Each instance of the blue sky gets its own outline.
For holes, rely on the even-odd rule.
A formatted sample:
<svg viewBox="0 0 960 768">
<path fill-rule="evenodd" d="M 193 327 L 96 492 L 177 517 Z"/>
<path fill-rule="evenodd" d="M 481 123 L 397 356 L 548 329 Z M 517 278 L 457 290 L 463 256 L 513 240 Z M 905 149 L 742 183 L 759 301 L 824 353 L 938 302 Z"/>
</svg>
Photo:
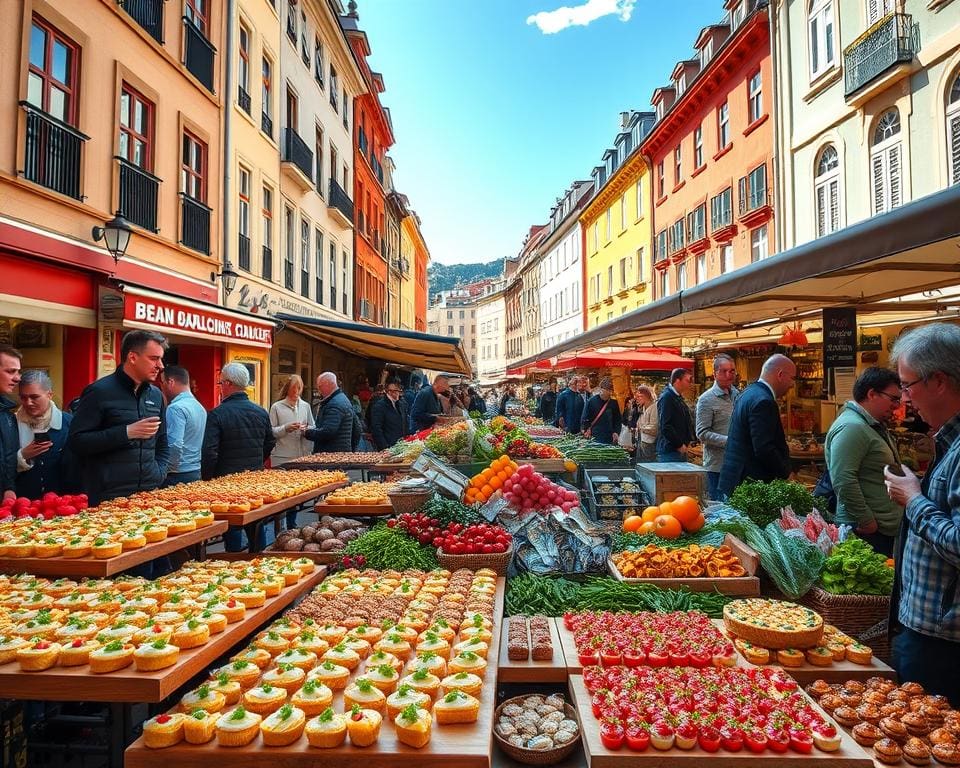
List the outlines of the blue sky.
<svg viewBox="0 0 960 768">
<path fill-rule="evenodd" d="M 690 57 L 700 28 L 723 17 L 722 0 L 565 0 L 358 0 L 359 24 L 369 35 L 372 67 L 383 74 L 387 91 L 381 97 L 392 113 L 397 143 L 391 151 L 398 168 L 396 181 L 422 219 L 423 229 L 433 259 L 443 263 L 481 262 L 517 253 L 529 225 L 544 222 L 554 201 L 577 178 L 586 179 L 617 132 L 619 111 L 648 108 L 654 88 L 667 82 L 677 60 Z M 551 31 L 573 17 L 580 23 L 547 34 L 527 19 L 541 11 L 540 24 Z M 550 14 L 565 5 L 570 11 Z"/>
</svg>

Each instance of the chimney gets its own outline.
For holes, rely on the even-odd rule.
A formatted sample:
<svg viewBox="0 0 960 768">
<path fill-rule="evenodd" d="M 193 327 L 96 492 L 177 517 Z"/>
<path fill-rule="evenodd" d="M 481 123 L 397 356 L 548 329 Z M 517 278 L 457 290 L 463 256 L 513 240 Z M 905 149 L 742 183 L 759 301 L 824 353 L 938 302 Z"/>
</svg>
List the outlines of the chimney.
<svg viewBox="0 0 960 768">
<path fill-rule="evenodd" d="M 357 4 L 355 0 L 351 0 L 348 4 L 348 12 L 347 16 L 355 20 L 359 20 L 359 15 L 357 11 Z"/>
<path fill-rule="evenodd" d="M 623 131 L 626 129 L 629 123 L 631 113 L 628 111 L 624 111 L 620 113 L 620 130 Z"/>
</svg>

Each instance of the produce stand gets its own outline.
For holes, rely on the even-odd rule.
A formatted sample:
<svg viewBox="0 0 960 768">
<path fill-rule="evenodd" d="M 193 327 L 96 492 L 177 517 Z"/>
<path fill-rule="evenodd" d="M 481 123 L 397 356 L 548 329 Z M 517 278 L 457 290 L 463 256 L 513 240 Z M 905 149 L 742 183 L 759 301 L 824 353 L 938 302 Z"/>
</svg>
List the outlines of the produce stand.
<svg viewBox="0 0 960 768">
<path fill-rule="evenodd" d="M 360 504 L 341 504 L 316 503 L 314 510 L 319 515 L 324 515 L 348 517 L 382 516 L 394 514 L 393 506 L 389 503 L 383 504 L 368 505 Z"/>
<path fill-rule="evenodd" d="M 817 765 L 828 765 L 832 768 L 874 768 L 873 759 L 846 733 L 838 729 L 842 739 L 841 748 L 834 752 L 823 752 L 815 749 L 809 754 L 803 755 L 793 752 L 777 754 L 769 750 L 756 754 L 745 749 L 735 753 L 722 751 L 710 754 L 697 746 L 689 750 L 672 749 L 666 752 L 658 751 L 651 746 L 644 752 L 631 751 L 625 748 L 615 751 L 608 750 L 601 743 L 598 720 L 592 715 L 590 698 L 582 675 L 571 675 L 568 688 L 574 705 L 578 712 L 584 748 L 589 768 L 613 768 L 648 765 L 652 768 L 742 768 L 747 765 L 756 768 L 810 768 Z M 818 706 L 811 700 L 810 705 L 819 710 Z"/>
<path fill-rule="evenodd" d="M 184 743 L 165 749 L 151 749 L 144 746 L 142 737 L 127 748 L 124 758 L 125 768 L 168 768 L 171 764 L 181 768 L 210 768 L 222 760 L 233 768 L 258 768 L 269 763 L 286 768 L 295 768 L 322 765 L 332 768 L 407 768 L 411 765 L 438 766 L 445 768 L 489 768 L 492 745 L 493 716 L 496 704 L 496 686 L 501 630 L 501 622 L 495 622 L 480 700 L 481 704 L 477 722 L 470 724 L 438 725 L 434 723 L 430 742 L 423 749 L 414 749 L 400 743 L 390 722 L 383 722 L 378 739 L 371 747 L 357 748 L 346 741 L 343 745 L 330 749 L 311 748 L 305 736 L 287 747 L 264 747 L 259 737 L 247 747 L 225 748 L 217 746 L 215 740 L 204 745 L 191 745 Z M 499 578 L 493 616 L 502 617 L 506 580 Z M 342 692 L 337 691 L 334 697 L 333 708 L 338 712 L 343 710 Z"/>
<path fill-rule="evenodd" d="M 566 682 L 568 675 L 566 657 L 562 644 L 558 627 L 558 620 L 551 618 L 549 624 L 554 657 L 548 661 L 535 661 L 530 658 L 523 660 L 512 660 L 508 658 L 507 647 L 507 632 L 500 632 L 498 683 L 524 683 L 537 684 Z"/>
<path fill-rule="evenodd" d="M 205 542 L 222 534 L 228 529 L 228 523 L 220 520 L 183 534 L 171 535 L 159 542 L 149 543 L 142 547 L 126 551 L 113 558 L 97 559 L 90 555 L 80 558 L 51 557 L 47 558 L 0 558 L 0 573 L 13 574 L 25 572 L 44 577 L 82 577 L 105 578 L 180 550 L 197 545 L 199 549 L 197 559 L 203 559 L 205 554 Z"/>
</svg>

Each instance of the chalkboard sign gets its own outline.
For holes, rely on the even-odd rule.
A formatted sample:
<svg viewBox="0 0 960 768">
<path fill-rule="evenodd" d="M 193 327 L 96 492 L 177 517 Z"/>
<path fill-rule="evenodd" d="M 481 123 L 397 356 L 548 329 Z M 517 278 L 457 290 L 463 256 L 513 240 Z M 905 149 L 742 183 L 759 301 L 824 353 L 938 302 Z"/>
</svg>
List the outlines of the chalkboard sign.
<svg viewBox="0 0 960 768">
<path fill-rule="evenodd" d="M 824 308 L 823 313 L 823 363 L 825 368 L 852 367 L 856 365 L 857 340 L 856 312 L 856 308 Z"/>
</svg>

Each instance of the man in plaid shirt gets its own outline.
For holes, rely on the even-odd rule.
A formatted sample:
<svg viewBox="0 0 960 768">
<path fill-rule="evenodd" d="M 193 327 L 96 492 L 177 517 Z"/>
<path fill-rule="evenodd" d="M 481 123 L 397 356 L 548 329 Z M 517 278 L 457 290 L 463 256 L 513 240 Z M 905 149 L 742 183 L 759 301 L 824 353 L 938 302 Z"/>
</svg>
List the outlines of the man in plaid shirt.
<svg viewBox="0 0 960 768">
<path fill-rule="evenodd" d="M 913 330 L 897 339 L 890 360 L 899 372 L 903 396 L 935 431 L 935 458 L 921 481 L 905 467 L 902 476 L 887 466 L 884 477 L 890 498 L 906 507 L 895 550 L 896 575 L 891 604 L 891 631 L 897 632 L 893 645 L 894 663 L 901 681 L 920 682 L 928 692 L 946 695 L 954 707 L 960 707 L 960 546 L 960 326 L 936 322 Z"/>
</svg>

